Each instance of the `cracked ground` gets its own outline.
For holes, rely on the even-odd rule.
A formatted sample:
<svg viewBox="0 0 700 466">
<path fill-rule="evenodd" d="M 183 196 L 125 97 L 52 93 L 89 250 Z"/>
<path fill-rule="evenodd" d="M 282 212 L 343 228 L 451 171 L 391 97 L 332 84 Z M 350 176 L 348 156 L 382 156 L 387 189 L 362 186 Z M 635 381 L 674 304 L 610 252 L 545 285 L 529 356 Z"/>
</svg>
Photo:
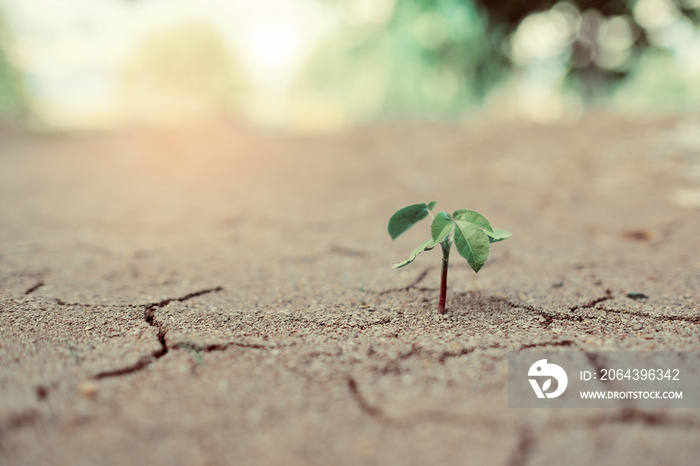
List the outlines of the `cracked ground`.
<svg viewBox="0 0 700 466">
<path fill-rule="evenodd" d="M 359 129 L 332 135 L 302 136 L 267 134 L 219 124 L 203 128 L 153 129 L 77 135 L 1 136 L 0 150 L 0 464 L 491 464 L 500 465 L 597 464 L 694 464 L 700 454 L 700 411 L 688 409 L 508 409 L 507 404 L 507 353 L 516 350 L 699 350 L 700 220 L 700 121 L 684 117 L 637 121 L 598 114 L 568 125 L 543 126 L 523 123 L 409 124 Z M 439 210 L 474 209 L 515 234 L 507 241 L 493 245 L 488 263 L 477 276 L 456 253 L 449 271 L 447 315 L 437 316 L 440 252 L 427 252 L 403 270 L 390 269 L 426 238 L 427 222 L 391 242 L 385 228 L 390 214 L 404 205 L 433 200 Z"/>
</svg>

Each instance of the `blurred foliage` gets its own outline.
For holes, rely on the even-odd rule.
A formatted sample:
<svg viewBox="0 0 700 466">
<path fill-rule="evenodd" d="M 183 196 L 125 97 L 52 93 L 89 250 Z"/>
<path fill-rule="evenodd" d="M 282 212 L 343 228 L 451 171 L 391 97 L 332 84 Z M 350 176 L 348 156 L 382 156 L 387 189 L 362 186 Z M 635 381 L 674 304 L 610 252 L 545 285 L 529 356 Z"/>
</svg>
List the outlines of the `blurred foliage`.
<svg viewBox="0 0 700 466">
<path fill-rule="evenodd" d="M 178 113 L 195 111 L 225 115 L 235 114 L 240 105 L 240 98 L 246 87 L 245 80 L 231 51 L 214 27 L 201 21 L 173 26 L 148 36 L 131 58 L 126 68 L 124 79 L 126 97 L 131 112 L 159 119 L 165 119 Z M 169 111 L 175 114 L 167 115 Z"/>
<path fill-rule="evenodd" d="M 673 112 L 696 112 L 700 105 L 700 87 L 689 81 L 674 65 L 672 56 L 659 50 L 650 49 L 641 53 L 638 62 L 631 70 L 623 85 L 615 88 L 610 97 L 614 106 L 621 109 L 637 112 L 645 112 L 652 109 Z"/>
<path fill-rule="evenodd" d="M 302 80 L 304 91 L 318 94 L 346 109 L 351 119 L 366 119 L 378 116 L 408 116 L 418 114 L 426 116 L 426 108 L 436 116 L 455 114 L 481 98 L 489 85 L 488 80 L 496 80 L 502 76 L 507 64 L 500 55 L 493 55 L 492 51 L 499 46 L 493 42 L 493 36 L 486 33 L 486 23 L 473 4 L 459 0 L 441 0 L 431 1 L 397 0 L 390 20 L 385 24 L 367 24 L 344 30 L 323 44 L 311 61 Z"/>
<path fill-rule="evenodd" d="M 514 0 L 473 0 L 480 10 L 485 13 L 490 34 L 495 34 L 499 40 L 509 40 L 527 17 L 537 12 L 556 11 L 568 16 L 571 23 L 569 43 L 565 52 L 570 76 L 586 97 L 590 98 L 610 84 L 628 75 L 630 70 L 642 52 L 653 46 L 649 39 L 649 34 L 668 26 L 659 22 L 650 21 L 645 24 L 645 15 L 634 14 L 640 0 L 572 0 L 564 2 L 557 0 L 518 1 Z M 667 15 L 682 17 L 697 26 L 700 22 L 700 3 L 687 0 L 648 0 L 643 2 L 647 15 L 656 10 L 659 17 Z M 624 60 L 606 59 L 611 53 L 606 49 L 606 36 L 611 32 L 630 35 Z M 507 46 L 492 50 L 496 53 L 501 53 L 506 60 L 510 59 Z M 619 28 L 628 30 L 620 33 Z"/>
<path fill-rule="evenodd" d="M 491 90 L 513 77 L 512 70 L 548 69 L 562 77 L 559 87 L 577 92 L 584 102 L 593 103 L 600 97 L 609 95 L 612 86 L 628 77 L 644 52 L 651 49 L 663 49 L 664 37 L 674 35 L 673 26 L 694 30 L 700 21 L 700 0 L 577 0 L 565 1 L 543 0 L 525 1 L 507 0 L 388 0 L 394 6 L 387 20 L 356 22 L 350 21 L 319 49 L 304 73 L 300 92 L 322 97 L 344 109 L 350 119 L 363 120 L 396 115 L 449 116 L 458 114 L 473 104 L 481 102 Z M 319 0 L 345 11 L 353 11 L 353 0 Z"/>
<path fill-rule="evenodd" d="M 27 115 L 28 107 L 23 90 L 22 75 L 18 68 L 11 62 L 8 51 L 10 42 L 9 33 L 2 11 L 0 9 L 0 118 L 7 119 L 19 119 Z"/>
</svg>

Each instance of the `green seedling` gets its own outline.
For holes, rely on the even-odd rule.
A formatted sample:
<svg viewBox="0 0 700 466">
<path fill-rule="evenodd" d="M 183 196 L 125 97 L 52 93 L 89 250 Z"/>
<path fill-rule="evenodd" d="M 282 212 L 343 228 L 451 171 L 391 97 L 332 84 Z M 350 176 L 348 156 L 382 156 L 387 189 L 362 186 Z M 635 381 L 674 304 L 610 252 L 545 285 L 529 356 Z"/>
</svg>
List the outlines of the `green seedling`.
<svg viewBox="0 0 700 466">
<path fill-rule="evenodd" d="M 485 217 L 475 211 L 467 210 L 457 210 L 451 215 L 443 211 L 433 216 L 432 211 L 437 201 L 433 201 L 427 204 L 423 203 L 407 206 L 395 212 L 389 220 L 388 231 L 393 241 L 417 223 L 430 215 L 433 219 L 431 226 L 431 238 L 424 242 L 412 251 L 408 259 L 394 264 L 392 268 L 401 268 L 413 262 L 421 252 L 435 248 L 439 243 L 442 250 L 442 256 L 441 283 L 438 310 L 439 315 L 445 313 L 447 277 L 450 250 L 453 244 L 459 253 L 476 273 L 480 270 L 488 259 L 491 243 L 502 241 L 510 237 L 511 233 L 505 230 L 493 228 Z"/>
</svg>

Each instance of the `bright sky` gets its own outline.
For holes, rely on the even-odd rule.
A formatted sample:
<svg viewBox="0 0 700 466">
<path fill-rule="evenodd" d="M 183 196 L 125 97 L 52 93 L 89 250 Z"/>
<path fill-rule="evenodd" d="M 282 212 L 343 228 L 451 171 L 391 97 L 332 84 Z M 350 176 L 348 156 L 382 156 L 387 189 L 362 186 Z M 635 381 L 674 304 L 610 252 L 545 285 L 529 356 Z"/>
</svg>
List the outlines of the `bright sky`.
<svg viewBox="0 0 700 466">
<path fill-rule="evenodd" d="M 148 34 L 179 23 L 205 19 L 217 28 L 242 62 L 249 79 L 267 93 L 283 93 L 321 37 L 328 33 L 333 24 L 332 18 L 313 0 L 6 0 L 0 0 L 0 7 L 5 11 L 14 35 L 13 59 L 25 70 L 28 90 L 46 117 L 58 124 L 80 124 L 84 120 L 109 124 L 121 91 L 120 74 L 126 61 L 135 48 Z"/>
</svg>

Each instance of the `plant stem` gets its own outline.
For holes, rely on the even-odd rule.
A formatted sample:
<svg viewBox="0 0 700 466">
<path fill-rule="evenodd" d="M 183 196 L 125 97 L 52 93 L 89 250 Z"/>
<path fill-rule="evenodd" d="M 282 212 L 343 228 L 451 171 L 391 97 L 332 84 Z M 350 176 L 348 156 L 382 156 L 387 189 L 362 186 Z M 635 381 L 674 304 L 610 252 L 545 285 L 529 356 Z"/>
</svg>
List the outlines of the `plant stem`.
<svg viewBox="0 0 700 466">
<path fill-rule="evenodd" d="M 449 259 L 449 255 L 451 246 L 451 242 L 449 236 L 446 240 L 441 243 L 441 246 L 443 255 L 442 259 L 441 280 L 440 293 L 438 309 L 438 314 L 445 314 L 446 295 L 447 283 L 447 278 Z"/>
</svg>

